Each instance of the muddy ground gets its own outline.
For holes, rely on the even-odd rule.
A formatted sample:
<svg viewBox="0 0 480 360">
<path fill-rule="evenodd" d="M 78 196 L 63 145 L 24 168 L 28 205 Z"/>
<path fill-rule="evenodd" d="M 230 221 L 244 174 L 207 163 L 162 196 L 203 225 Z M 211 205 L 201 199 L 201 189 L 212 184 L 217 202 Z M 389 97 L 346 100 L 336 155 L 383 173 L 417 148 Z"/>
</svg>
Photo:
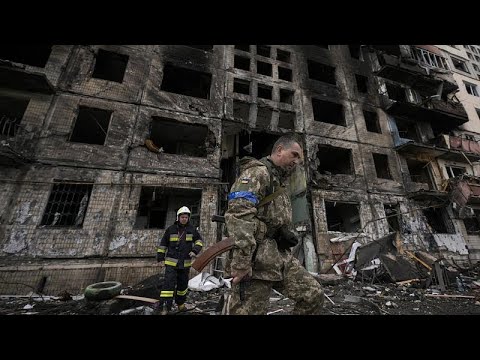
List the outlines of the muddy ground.
<svg viewBox="0 0 480 360">
<path fill-rule="evenodd" d="M 409 284 L 381 283 L 372 284 L 340 277 L 330 281 L 321 281 L 326 297 L 322 315 L 329 315 L 476 315 L 480 315 L 480 287 L 474 284 L 465 284 L 463 291 L 452 287 L 441 292 L 437 287 L 422 288 L 415 282 Z M 23 296 L 8 296 L 4 295 L 0 297 L 0 315 L 156 315 L 155 305 L 141 301 L 124 299 L 113 299 L 101 301 L 93 301 L 85 299 L 82 294 L 75 295 L 65 292 L 56 296 L 45 296 L 34 294 Z M 174 310 L 171 315 L 221 315 L 224 296 L 231 290 L 224 287 L 204 292 L 190 291 L 187 300 L 189 311 L 180 314 Z M 159 276 L 153 276 L 130 288 L 123 288 L 121 293 L 151 298 L 158 298 L 158 289 L 161 283 Z M 276 292 L 272 291 L 267 315 L 292 315 L 293 301 Z"/>
</svg>

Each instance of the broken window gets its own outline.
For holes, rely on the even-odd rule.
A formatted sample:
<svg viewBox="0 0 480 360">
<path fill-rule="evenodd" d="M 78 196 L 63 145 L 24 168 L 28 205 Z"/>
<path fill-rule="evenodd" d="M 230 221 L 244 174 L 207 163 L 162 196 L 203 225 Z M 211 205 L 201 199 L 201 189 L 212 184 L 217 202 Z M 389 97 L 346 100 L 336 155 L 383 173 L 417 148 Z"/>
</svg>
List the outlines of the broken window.
<svg viewBox="0 0 480 360">
<path fill-rule="evenodd" d="M 475 64 L 472 64 L 475 71 L 480 72 L 480 68 Z"/>
<path fill-rule="evenodd" d="M 250 93 L 250 82 L 248 81 L 236 78 L 234 78 L 234 92 L 237 93 L 249 95 Z"/>
<path fill-rule="evenodd" d="M 125 71 L 129 58 L 129 56 L 101 49 L 99 49 L 96 58 L 95 67 L 93 72 L 92 77 L 116 82 L 121 83 L 123 82 Z"/>
<path fill-rule="evenodd" d="M 364 118 L 365 120 L 366 128 L 368 132 L 381 133 L 381 128 L 379 123 L 378 114 L 375 112 L 364 110 L 363 111 Z"/>
<path fill-rule="evenodd" d="M 272 76 L 272 64 L 263 62 L 261 61 L 257 61 L 257 73 L 260 74 L 268 76 Z"/>
<path fill-rule="evenodd" d="M 161 86 L 161 90 L 173 93 L 194 97 L 206 99 L 210 99 L 210 91 L 212 75 L 209 73 L 178 67 L 167 63 L 164 68 L 163 80 Z"/>
<path fill-rule="evenodd" d="M 279 49 L 277 49 L 277 60 L 280 61 L 290 63 L 291 53 L 287 51 Z"/>
<path fill-rule="evenodd" d="M 335 71 L 335 67 L 330 66 L 310 60 L 307 61 L 308 66 L 308 70 L 309 78 L 320 81 L 328 83 L 336 86 Z"/>
<path fill-rule="evenodd" d="M 289 90 L 280 88 L 280 102 L 285 103 L 292 105 L 293 103 L 293 101 L 294 91 Z"/>
<path fill-rule="evenodd" d="M 182 206 L 187 206 L 191 211 L 190 223 L 195 226 L 199 226 L 199 211 L 201 200 L 202 191 L 198 189 L 171 188 L 156 186 L 142 186 L 141 190 L 136 219 L 134 229 L 163 229 L 174 223 L 176 219 L 176 211 Z"/>
<path fill-rule="evenodd" d="M 334 231 L 352 233 L 359 231 L 361 229 L 361 225 L 359 213 L 359 204 L 336 202 L 325 201 L 325 205 L 326 215 L 327 219 L 328 231 Z"/>
<path fill-rule="evenodd" d="M 236 49 L 248 52 L 250 51 L 250 45 L 234 45 L 235 49 Z"/>
<path fill-rule="evenodd" d="M 78 116 L 76 118 L 74 127 L 69 140 L 71 142 L 77 142 L 82 143 L 104 145 L 108 130 L 112 111 L 83 106 L 79 106 Z"/>
<path fill-rule="evenodd" d="M 250 58 L 245 57 L 243 56 L 235 55 L 234 58 L 234 68 L 250 71 Z"/>
<path fill-rule="evenodd" d="M 294 130 L 295 126 L 295 113 L 293 112 L 280 110 L 279 117 L 278 127 L 285 129 L 287 129 Z"/>
<path fill-rule="evenodd" d="M 372 155 L 374 162 L 377 178 L 389 179 L 393 179 L 392 178 L 389 167 L 388 159 L 388 155 L 375 153 L 372 153 Z"/>
<path fill-rule="evenodd" d="M 384 204 L 384 208 L 385 214 L 389 227 L 389 232 L 398 231 L 400 231 L 400 213 L 398 204 Z"/>
<path fill-rule="evenodd" d="M 271 121 L 273 112 L 272 108 L 259 106 L 258 109 L 257 113 L 256 128 L 265 130 L 270 128 Z"/>
<path fill-rule="evenodd" d="M 464 82 L 464 83 L 466 90 L 468 93 L 468 94 L 479 97 L 479 94 L 477 90 L 477 86 L 475 84 L 469 83 L 465 81 Z"/>
<path fill-rule="evenodd" d="M 430 226 L 433 233 L 455 233 L 455 230 L 446 210 L 446 208 L 435 208 L 431 208 L 423 209 L 423 214 L 425 215 L 428 225 Z"/>
<path fill-rule="evenodd" d="M 386 87 L 389 99 L 402 102 L 407 102 L 405 89 L 397 85 L 390 83 L 386 82 Z"/>
<path fill-rule="evenodd" d="M 9 97 L 10 96 L 0 96 L 0 136 L 15 136 L 30 100 L 29 99 Z"/>
<path fill-rule="evenodd" d="M 248 122 L 249 118 L 249 113 L 250 105 L 247 103 L 235 100 L 233 100 L 233 116 L 235 120 Z"/>
<path fill-rule="evenodd" d="M 419 137 L 417 131 L 415 123 L 408 121 L 407 121 L 400 119 L 395 119 L 395 121 L 399 134 L 400 138 L 413 140 L 415 142 L 421 142 Z"/>
<path fill-rule="evenodd" d="M 6 60 L 33 66 L 44 68 L 49 58 L 52 49 L 52 45 L 7 45 L 3 44 L 0 48 L 0 59 Z"/>
<path fill-rule="evenodd" d="M 468 69 L 465 62 L 459 59 L 452 57 L 452 62 L 455 68 L 456 69 L 464 72 L 469 73 Z"/>
<path fill-rule="evenodd" d="M 270 134 L 263 131 L 251 131 L 250 133 L 246 131 L 242 131 L 239 136 L 239 157 L 247 156 L 251 156 L 259 159 L 265 156 L 270 155 L 274 144 L 279 137 L 278 135 Z"/>
<path fill-rule="evenodd" d="M 257 50 L 257 55 L 263 56 L 266 57 L 270 57 L 271 49 L 271 47 L 266 45 L 258 45 L 256 46 Z"/>
<path fill-rule="evenodd" d="M 362 93 L 368 93 L 368 78 L 362 75 L 356 74 L 355 73 L 355 77 L 357 88 L 357 90 Z"/>
<path fill-rule="evenodd" d="M 212 152 L 215 145 L 215 138 L 206 125 L 186 123 L 162 117 L 152 117 L 150 136 L 151 139 L 157 147 L 162 148 L 165 153 L 197 157 L 206 157 L 208 153 Z"/>
<path fill-rule="evenodd" d="M 472 235 L 480 235 L 480 210 L 476 209 L 473 209 L 474 213 L 474 217 L 470 218 L 467 218 L 463 219 L 463 220 L 467 234 Z"/>
<path fill-rule="evenodd" d="M 316 121 L 338 125 L 342 126 L 346 126 L 345 118 L 344 115 L 343 106 L 340 104 L 328 101 L 321 100 L 316 98 L 312 98 L 312 103 L 314 119 Z"/>
<path fill-rule="evenodd" d="M 272 86 L 270 86 L 258 83 L 258 93 L 257 93 L 259 98 L 270 99 L 271 101 L 272 97 Z"/>
<path fill-rule="evenodd" d="M 285 67 L 278 66 L 278 75 L 279 79 L 291 82 L 292 80 L 292 70 L 289 68 L 283 68 Z"/>
<path fill-rule="evenodd" d="M 351 149 L 342 148 L 326 145 L 319 145 L 318 148 L 317 157 L 321 163 L 318 167 L 318 171 L 322 174 L 330 175 L 339 174 L 352 174 L 353 172 L 352 153 Z"/>
<path fill-rule="evenodd" d="M 350 54 L 351 57 L 357 59 L 361 60 L 361 49 L 360 45 L 348 45 L 349 50 Z"/>
<path fill-rule="evenodd" d="M 45 211 L 42 218 L 41 225 L 46 226 L 70 226 L 81 227 L 83 224 L 93 185 L 92 183 L 71 183 L 63 181 L 59 181 L 55 180 L 49 197 Z"/>
<path fill-rule="evenodd" d="M 446 170 L 449 178 L 453 178 L 461 175 L 465 173 L 466 173 L 466 169 L 462 167 L 450 166 L 446 165 Z"/>
<path fill-rule="evenodd" d="M 411 181 L 417 183 L 423 183 L 428 184 L 428 188 L 431 190 L 434 189 L 433 183 L 430 176 L 428 168 L 428 162 L 424 162 L 412 159 L 406 159 L 407 165 L 409 172 Z"/>
<path fill-rule="evenodd" d="M 438 55 L 426 50 L 422 48 L 414 47 L 414 45 L 411 49 L 413 57 L 420 62 L 425 65 L 432 67 L 440 68 L 444 69 L 449 70 L 448 64 L 446 59 Z"/>
</svg>

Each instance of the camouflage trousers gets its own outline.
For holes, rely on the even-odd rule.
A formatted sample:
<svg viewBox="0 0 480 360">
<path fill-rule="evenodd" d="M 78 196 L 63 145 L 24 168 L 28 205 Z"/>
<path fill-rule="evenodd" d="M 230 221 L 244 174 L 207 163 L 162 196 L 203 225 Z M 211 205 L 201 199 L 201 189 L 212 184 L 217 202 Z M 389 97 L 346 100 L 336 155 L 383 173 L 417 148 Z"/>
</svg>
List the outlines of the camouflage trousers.
<svg viewBox="0 0 480 360">
<path fill-rule="evenodd" d="M 269 300 L 272 288 L 280 292 L 285 296 L 295 301 L 295 305 L 293 310 L 293 314 L 300 315 L 315 315 L 320 314 L 324 303 L 324 293 L 320 285 L 315 279 L 299 262 L 295 257 L 285 265 L 283 273 L 284 277 L 282 281 L 272 281 L 253 279 L 245 283 L 243 301 L 240 298 L 240 284 L 233 285 L 228 311 L 230 315 L 265 315 L 269 304 Z"/>
</svg>

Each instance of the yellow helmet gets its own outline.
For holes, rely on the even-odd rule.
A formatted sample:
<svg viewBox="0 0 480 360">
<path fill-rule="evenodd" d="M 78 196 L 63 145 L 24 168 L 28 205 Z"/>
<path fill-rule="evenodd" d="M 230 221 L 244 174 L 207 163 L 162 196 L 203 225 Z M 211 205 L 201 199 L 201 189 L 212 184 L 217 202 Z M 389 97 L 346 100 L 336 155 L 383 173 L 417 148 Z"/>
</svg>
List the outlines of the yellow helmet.
<svg viewBox="0 0 480 360">
<path fill-rule="evenodd" d="M 177 212 L 177 220 L 178 220 L 180 215 L 183 214 L 188 214 L 190 217 L 191 212 L 188 207 L 184 206 L 182 206 Z"/>
</svg>

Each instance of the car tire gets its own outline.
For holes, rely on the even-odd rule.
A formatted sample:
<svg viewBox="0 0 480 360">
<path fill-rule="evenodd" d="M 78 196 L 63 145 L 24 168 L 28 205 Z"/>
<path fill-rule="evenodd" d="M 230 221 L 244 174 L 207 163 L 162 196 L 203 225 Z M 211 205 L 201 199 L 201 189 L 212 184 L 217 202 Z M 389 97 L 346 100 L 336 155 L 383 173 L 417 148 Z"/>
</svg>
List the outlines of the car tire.
<svg viewBox="0 0 480 360">
<path fill-rule="evenodd" d="M 107 300 L 112 298 L 120 294 L 123 285 L 119 282 L 113 281 L 109 281 L 107 282 L 101 282 L 92 284 L 87 286 L 84 292 L 85 298 L 92 300 Z"/>
</svg>

